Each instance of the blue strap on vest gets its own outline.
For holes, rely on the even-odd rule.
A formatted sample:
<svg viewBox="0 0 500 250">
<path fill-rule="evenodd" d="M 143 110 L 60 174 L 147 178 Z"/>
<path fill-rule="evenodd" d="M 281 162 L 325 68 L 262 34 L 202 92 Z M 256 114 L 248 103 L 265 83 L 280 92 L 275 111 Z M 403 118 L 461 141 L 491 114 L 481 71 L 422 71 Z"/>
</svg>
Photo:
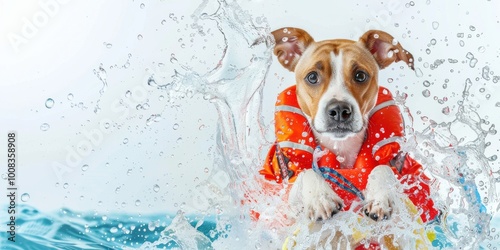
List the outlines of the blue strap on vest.
<svg viewBox="0 0 500 250">
<path fill-rule="evenodd" d="M 327 167 L 320 167 L 318 166 L 316 161 L 313 160 L 313 170 L 319 174 L 321 175 L 327 180 L 333 183 L 346 191 L 351 193 L 355 195 L 362 200 L 366 199 L 365 198 L 361 191 L 357 188 L 348 180 L 337 171 L 335 169 Z M 317 149 L 321 149 L 318 145 Z M 343 183 L 339 182 L 342 181 Z"/>
</svg>

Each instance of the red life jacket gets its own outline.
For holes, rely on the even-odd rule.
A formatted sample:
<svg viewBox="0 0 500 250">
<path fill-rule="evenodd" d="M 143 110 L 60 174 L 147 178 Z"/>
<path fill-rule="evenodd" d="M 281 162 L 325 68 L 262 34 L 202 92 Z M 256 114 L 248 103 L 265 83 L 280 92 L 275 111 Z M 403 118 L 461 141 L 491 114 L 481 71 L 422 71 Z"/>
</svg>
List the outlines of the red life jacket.
<svg viewBox="0 0 500 250">
<path fill-rule="evenodd" d="M 379 165 L 389 165 L 402 183 L 409 184 L 410 188 L 405 191 L 411 201 L 424 212 L 420 215 L 424 222 L 434 219 L 438 213 L 432 200 L 429 196 L 430 192 L 428 184 L 429 178 L 423 173 L 421 165 L 406 154 L 401 153 L 398 141 L 404 141 L 404 122 L 400 111 L 388 89 L 379 86 L 377 102 L 370 115 L 365 139 L 352 168 L 340 168 L 340 164 L 335 154 L 329 151 L 319 159 L 317 166 L 333 169 L 339 174 L 338 178 L 346 180 L 359 190 L 364 190 L 371 170 Z M 296 95 L 296 85 L 288 88 L 279 94 L 276 104 L 275 119 L 275 126 L 276 142 L 271 148 L 260 173 L 268 180 L 280 183 L 285 179 L 293 183 L 300 172 L 313 167 L 313 153 L 315 148 L 320 147 L 317 143 L 309 123 L 299 107 Z M 345 210 L 348 210 L 351 204 L 359 195 L 339 186 L 338 182 L 328 181 L 334 191 L 344 200 Z"/>
</svg>

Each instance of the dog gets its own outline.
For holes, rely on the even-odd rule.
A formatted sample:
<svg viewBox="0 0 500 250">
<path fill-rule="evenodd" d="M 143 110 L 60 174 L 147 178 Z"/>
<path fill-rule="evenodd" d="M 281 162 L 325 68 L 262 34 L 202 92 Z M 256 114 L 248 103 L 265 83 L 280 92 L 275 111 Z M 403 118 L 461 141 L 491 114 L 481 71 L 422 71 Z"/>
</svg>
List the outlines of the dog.
<svg viewBox="0 0 500 250">
<path fill-rule="evenodd" d="M 294 183 L 288 195 L 288 201 L 293 210 L 306 216 L 312 221 L 327 220 L 340 211 L 349 207 L 353 199 L 359 198 L 363 200 L 362 214 L 376 221 L 387 220 L 391 218 L 396 200 L 394 195 L 395 187 L 402 182 L 412 187 L 405 192 L 413 203 L 424 212 L 420 216 L 424 222 L 434 219 L 438 213 L 429 197 L 428 179 L 422 172 L 422 166 L 401 150 L 397 140 L 404 137 L 404 123 L 400 112 L 389 91 L 378 84 L 378 71 L 394 63 L 401 61 L 414 70 L 414 58 L 391 34 L 378 30 L 370 30 L 363 34 L 358 41 L 339 39 L 316 41 L 304 30 L 292 27 L 285 27 L 272 32 L 275 42 L 274 53 L 282 66 L 295 74 L 296 84 L 280 94 L 276 106 L 276 133 L 277 141 L 269 151 L 264 167 L 260 172 L 267 180 Z"/>
</svg>

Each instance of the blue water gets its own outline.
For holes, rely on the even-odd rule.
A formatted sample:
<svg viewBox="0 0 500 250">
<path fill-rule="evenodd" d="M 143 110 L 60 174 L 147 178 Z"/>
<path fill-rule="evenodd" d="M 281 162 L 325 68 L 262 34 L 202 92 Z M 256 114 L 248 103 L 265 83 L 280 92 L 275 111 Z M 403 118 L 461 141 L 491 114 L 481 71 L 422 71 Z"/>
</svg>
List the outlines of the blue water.
<svg viewBox="0 0 500 250">
<path fill-rule="evenodd" d="M 24 205 L 19 208 L 17 217 L 16 242 L 7 241 L 7 232 L 1 232 L 0 249 L 138 249 L 191 249 L 182 238 L 188 237 L 195 242 L 197 249 L 212 249 L 211 243 L 221 238 L 228 237 L 226 233 L 231 231 L 230 227 L 222 230 L 216 226 L 216 220 L 214 216 L 198 216 L 194 215 L 180 216 L 195 230 L 198 235 L 187 235 L 186 231 L 182 231 L 182 223 L 175 222 L 176 214 L 150 214 L 146 215 L 132 214 L 115 214 L 105 215 L 92 212 L 82 213 L 66 209 L 62 209 L 54 213 L 43 213 L 32 207 Z M 432 243 L 432 249 L 454 249 L 449 237 L 456 237 L 462 226 L 459 218 L 448 218 L 445 228 L 440 224 L 429 225 L 436 232 L 436 239 Z M 490 224 L 492 231 L 488 233 L 488 236 L 479 249 L 495 249 L 500 246 L 499 236 L 494 229 L 500 227 L 500 217 L 494 217 Z M 242 249 L 246 249 L 243 245 Z"/>
<path fill-rule="evenodd" d="M 0 232 L 0 243 L 1 249 L 110 249 L 141 248 L 145 242 L 157 242 L 162 235 L 161 233 L 171 224 L 176 214 L 150 214 L 146 215 L 130 214 L 114 214 L 106 215 L 90 212 L 82 213 L 66 209 L 62 209 L 54 213 L 43 213 L 30 206 L 21 206 L 18 211 L 15 243 L 8 241 L 6 232 Z M 199 232 L 212 241 L 217 239 L 220 234 L 216 232 L 216 225 L 214 218 L 191 216 L 187 215 L 186 219 L 192 227 L 196 227 Z M 165 249 L 180 248 L 178 242 L 172 237 L 171 241 L 167 239 L 155 245 L 156 248 Z M 165 232 L 162 237 L 168 236 Z M 2 224 L 7 223 L 2 220 Z"/>
</svg>

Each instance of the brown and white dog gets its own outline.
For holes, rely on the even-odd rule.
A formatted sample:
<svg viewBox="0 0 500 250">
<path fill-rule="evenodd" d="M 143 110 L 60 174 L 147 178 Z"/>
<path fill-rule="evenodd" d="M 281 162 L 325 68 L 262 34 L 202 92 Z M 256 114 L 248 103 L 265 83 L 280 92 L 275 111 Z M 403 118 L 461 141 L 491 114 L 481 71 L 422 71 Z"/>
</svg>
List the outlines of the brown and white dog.
<svg viewBox="0 0 500 250">
<path fill-rule="evenodd" d="M 413 70 L 413 57 L 390 35 L 382 31 L 374 30 L 367 31 L 358 41 L 341 39 L 316 41 L 303 29 L 289 27 L 276 30 L 272 34 L 276 42 L 274 52 L 282 66 L 295 73 L 297 98 L 301 110 L 308 120 L 318 143 L 344 159 L 341 168 L 352 168 L 365 137 L 369 114 L 376 104 L 378 89 L 378 71 L 394 62 L 403 61 Z M 342 208 L 343 202 L 322 177 L 312 169 L 307 169 L 299 174 L 289 194 L 288 202 L 295 205 L 297 211 L 302 212 L 312 220 L 328 219 Z M 394 188 L 387 188 L 400 184 L 388 165 L 379 165 L 374 168 L 368 178 L 365 194 L 366 204 L 363 210 L 366 215 L 376 220 L 390 218 L 394 201 Z"/>
</svg>

